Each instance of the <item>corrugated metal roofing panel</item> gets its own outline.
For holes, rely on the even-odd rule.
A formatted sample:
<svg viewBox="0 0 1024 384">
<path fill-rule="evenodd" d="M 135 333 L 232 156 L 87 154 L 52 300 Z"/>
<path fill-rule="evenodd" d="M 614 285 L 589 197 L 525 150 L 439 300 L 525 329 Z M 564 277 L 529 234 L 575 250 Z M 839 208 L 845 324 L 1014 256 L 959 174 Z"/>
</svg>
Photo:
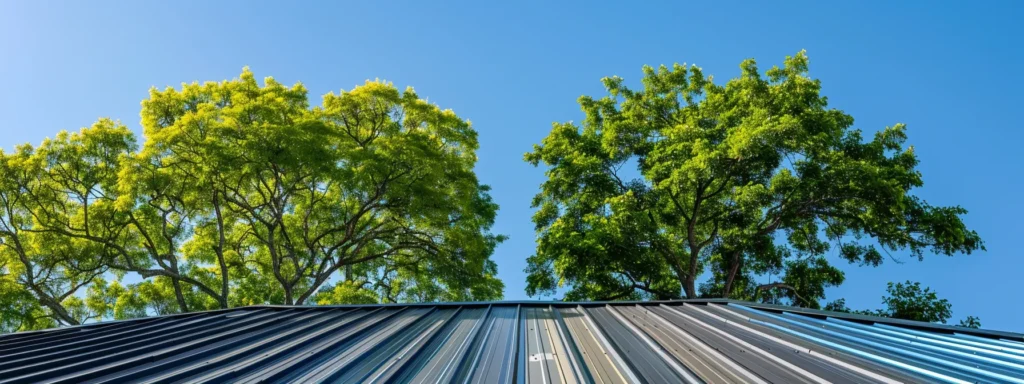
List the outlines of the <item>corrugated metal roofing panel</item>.
<svg viewBox="0 0 1024 384">
<path fill-rule="evenodd" d="M 262 306 L 95 324 L 51 330 L 0 335 L 0 383 L 55 382 L 78 383 L 164 382 L 169 383 L 225 382 L 434 383 L 810 383 L 991 382 L 1024 383 L 1024 336 L 1007 332 L 961 329 L 922 323 L 708 299 L 704 301 L 588 303 L 516 302 L 317 307 Z"/>
<path fill-rule="evenodd" d="M 632 373 L 624 365 L 621 358 L 614 350 L 609 348 L 607 343 L 600 332 L 594 332 L 592 327 L 583 314 L 581 309 L 573 308 L 564 308 L 558 310 L 562 322 L 569 331 L 568 338 L 572 339 L 572 345 L 579 354 L 579 358 L 582 362 L 582 377 L 600 384 L 612 384 L 627 383 L 627 377 L 633 378 Z"/>
</svg>

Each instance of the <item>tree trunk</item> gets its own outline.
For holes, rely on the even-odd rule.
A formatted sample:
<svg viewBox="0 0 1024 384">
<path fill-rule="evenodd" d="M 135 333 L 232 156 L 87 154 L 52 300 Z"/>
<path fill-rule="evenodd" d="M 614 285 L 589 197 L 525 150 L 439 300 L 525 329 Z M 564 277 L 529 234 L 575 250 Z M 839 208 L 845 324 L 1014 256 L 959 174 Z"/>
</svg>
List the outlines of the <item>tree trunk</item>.
<svg viewBox="0 0 1024 384">
<path fill-rule="evenodd" d="M 181 286 L 180 281 L 176 278 L 171 278 L 172 284 L 175 294 L 177 302 L 182 313 L 186 313 L 190 311 L 189 310 L 186 302 L 183 295 Z"/>
<path fill-rule="evenodd" d="M 723 290 L 722 294 L 722 298 L 730 298 L 736 276 L 740 267 L 741 262 L 740 257 L 740 252 L 736 251 L 731 257 L 729 268 Z"/>
<path fill-rule="evenodd" d="M 697 297 L 695 286 L 695 279 L 692 275 L 690 276 L 685 276 L 682 280 L 683 289 L 687 299 L 693 299 Z"/>
<path fill-rule="evenodd" d="M 219 234 L 218 244 L 215 248 L 221 273 L 221 296 L 217 298 L 221 308 L 225 309 L 228 308 L 227 297 L 228 299 L 229 286 L 228 267 L 224 255 L 224 250 L 226 242 L 223 216 L 222 216 L 219 199 L 219 194 L 214 191 L 213 199 Z"/>
<path fill-rule="evenodd" d="M 697 293 L 695 285 L 695 281 L 697 274 L 697 260 L 701 249 L 691 243 L 689 258 L 689 263 L 687 266 L 687 273 L 683 276 L 682 281 L 684 292 L 689 300 L 697 298 Z"/>
<path fill-rule="evenodd" d="M 285 284 L 287 285 L 283 285 L 285 305 L 294 305 L 292 286 Z"/>
<path fill-rule="evenodd" d="M 692 277 L 688 279 L 683 267 L 678 256 L 669 251 L 667 247 L 662 246 L 657 248 L 665 260 L 675 273 L 684 291 L 685 298 L 695 298 L 695 291 Z"/>
</svg>

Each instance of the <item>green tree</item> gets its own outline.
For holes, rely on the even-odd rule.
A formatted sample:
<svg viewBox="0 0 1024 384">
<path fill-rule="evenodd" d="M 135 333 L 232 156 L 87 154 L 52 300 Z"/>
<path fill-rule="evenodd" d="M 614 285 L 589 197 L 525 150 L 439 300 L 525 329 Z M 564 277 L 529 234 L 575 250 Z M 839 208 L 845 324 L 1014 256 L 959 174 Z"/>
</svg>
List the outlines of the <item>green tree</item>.
<svg viewBox="0 0 1024 384">
<path fill-rule="evenodd" d="M 324 96 L 323 105 L 310 110 L 303 85 L 286 87 L 269 77 L 261 87 L 247 69 L 239 79 L 220 83 L 187 84 L 180 90 L 153 91 L 143 105 L 143 124 L 147 138 L 143 156 L 159 156 L 161 164 L 183 162 L 180 173 L 203 191 L 194 194 L 208 196 L 203 203 L 212 214 L 204 239 L 207 264 L 233 264 L 246 276 L 259 276 L 263 282 L 272 282 L 272 290 L 246 290 L 255 296 L 242 301 L 303 304 L 340 271 L 346 280 L 371 284 L 383 272 L 407 271 L 416 277 L 436 266 L 461 266 L 458 278 L 439 273 L 428 280 L 450 291 L 466 291 L 478 283 L 494 283 L 495 266 L 488 256 L 502 237 L 488 233 L 497 208 L 473 173 L 477 135 L 468 122 L 419 98 L 411 89 L 401 93 L 389 83 L 369 82 L 350 91 Z M 237 241 L 240 253 L 227 251 L 231 241 Z M 491 276 L 476 282 L 465 276 Z M 480 298 L 493 298 L 494 291 Z M 233 225 L 222 223 L 230 217 Z"/>
<path fill-rule="evenodd" d="M 539 237 L 536 254 L 528 259 L 528 293 L 553 292 L 560 287 L 569 287 L 566 297 L 600 299 L 635 297 L 678 297 L 753 295 L 755 277 L 769 273 L 781 275 L 789 300 L 800 305 L 816 306 L 826 287 L 842 283 L 843 273 L 824 258 L 833 249 L 847 262 L 877 266 L 889 250 L 905 250 L 920 260 L 928 252 L 950 255 L 984 249 L 980 237 L 962 223 L 963 208 L 933 206 L 910 193 L 923 184 L 912 147 L 905 146 L 906 128 L 901 124 L 883 129 L 866 142 L 848 114 L 828 107 L 826 98 L 820 95 L 820 82 L 808 77 L 808 58 L 802 51 L 761 75 L 753 59 L 741 63 L 741 76 L 718 86 L 696 66 L 645 67 L 641 90 L 630 89 L 618 76 L 602 80 L 610 95 L 599 99 L 583 96 L 578 100 L 586 117 L 581 125 L 570 123 L 554 124 L 551 133 L 524 158 L 532 164 L 547 166 L 546 179 L 532 205 L 537 208 L 534 219 Z M 712 278 L 698 290 L 697 279 L 710 269 Z"/>
<path fill-rule="evenodd" d="M 973 316 L 969 316 L 958 323 L 958 326 L 962 327 L 971 328 L 981 328 L 981 323 L 980 318 Z"/>
<path fill-rule="evenodd" d="M 325 95 L 321 106 L 310 107 L 302 84 L 286 87 L 268 77 L 261 86 L 247 68 L 238 79 L 154 90 L 142 104 L 143 143 L 121 123 L 106 118 L 76 132 L 62 132 L 35 148 L 25 145 L 9 156 L 0 152 L 0 307 L 3 330 L 30 329 L 107 318 L 117 319 L 256 304 L 345 303 L 498 299 L 504 289 L 490 256 L 505 236 L 490 233 L 498 208 L 473 171 L 478 144 L 471 123 L 418 97 L 410 88 L 401 92 L 388 83 L 373 80 L 350 91 Z M 141 278 L 141 283 L 121 284 L 129 273 Z"/>
<path fill-rule="evenodd" d="M 108 267 L 119 277 L 127 273 L 135 273 L 153 283 L 170 285 L 178 306 L 176 313 L 191 310 L 190 301 L 199 309 L 217 307 L 217 304 L 197 305 L 203 301 L 202 292 L 216 299 L 218 292 L 195 277 L 196 265 L 181 254 L 181 245 L 193 232 L 189 225 L 201 219 L 192 214 L 196 210 L 175 187 L 188 182 L 186 178 L 168 183 L 169 178 L 156 176 L 140 165 L 136 157 L 137 144 L 134 134 L 124 125 L 108 119 L 101 119 L 91 126 L 74 133 L 62 132 L 52 139 L 45 140 L 33 156 L 42 167 L 39 177 L 39 192 L 29 195 L 36 207 L 32 211 L 39 230 L 61 239 L 73 239 L 100 249 L 87 257 L 94 263 Z"/>
<path fill-rule="evenodd" d="M 936 292 L 927 287 L 922 287 L 919 282 L 907 281 L 903 283 L 888 282 L 887 287 L 887 296 L 882 296 L 882 303 L 886 307 L 882 309 L 868 310 L 852 310 L 847 307 L 844 299 L 840 299 L 827 303 L 823 309 L 831 311 L 862 314 L 918 321 L 945 323 L 952 315 L 952 304 L 946 299 L 939 298 Z M 969 315 L 965 320 L 961 320 L 960 326 L 975 328 L 980 328 L 980 319 Z"/>
<path fill-rule="evenodd" d="M 13 154 L 0 153 L 0 296 L 0 305 L 4 320 L 0 327 L 6 330 L 34 329 L 55 325 L 76 325 L 100 315 L 89 311 L 80 298 L 75 296 L 80 289 L 97 280 L 109 269 L 101 260 L 92 256 L 102 252 L 102 248 L 88 242 L 40 230 L 38 213 L 43 210 L 39 204 L 50 204 L 56 209 L 45 219 L 58 220 L 76 225 L 88 220 L 88 210 L 72 197 L 76 192 L 56 190 L 49 182 L 45 145 L 38 150 L 27 145 L 19 146 Z"/>
<path fill-rule="evenodd" d="M 919 282 L 908 281 L 904 283 L 888 283 L 887 288 L 888 296 L 882 299 L 887 308 L 887 316 L 904 319 L 944 323 L 951 315 L 952 307 L 948 300 L 938 298 L 936 293 L 929 288 L 922 288 Z"/>
<path fill-rule="evenodd" d="M 29 292 L 16 278 L 8 272 L 2 272 L 0 276 L 0 333 L 7 333 L 26 330 L 49 328 L 57 325 L 57 322 L 47 309 L 40 305 L 40 301 Z"/>
</svg>

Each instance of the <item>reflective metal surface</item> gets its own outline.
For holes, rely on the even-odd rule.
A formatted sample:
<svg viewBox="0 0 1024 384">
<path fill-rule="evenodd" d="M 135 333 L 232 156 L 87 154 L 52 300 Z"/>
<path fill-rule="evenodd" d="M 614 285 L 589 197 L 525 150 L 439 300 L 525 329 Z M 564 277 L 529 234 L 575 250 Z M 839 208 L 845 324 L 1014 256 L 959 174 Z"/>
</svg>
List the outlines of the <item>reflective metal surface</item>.
<svg viewBox="0 0 1024 384">
<path fill-rule="evenodd" d="M 0 383 L 56 382 L 73 383 L 171 382 L 506 383 L 802 383 L 993 382 L 1024 383 L 1024 337 L 1013 333 L 965 329 L 939 325 L 720 300 L 693 301 L 585 303 L 541 302 L 510 302 L 320 307 L 261 306 L 94 324 L 68 328 L 0 335 Z"/>
</svg>

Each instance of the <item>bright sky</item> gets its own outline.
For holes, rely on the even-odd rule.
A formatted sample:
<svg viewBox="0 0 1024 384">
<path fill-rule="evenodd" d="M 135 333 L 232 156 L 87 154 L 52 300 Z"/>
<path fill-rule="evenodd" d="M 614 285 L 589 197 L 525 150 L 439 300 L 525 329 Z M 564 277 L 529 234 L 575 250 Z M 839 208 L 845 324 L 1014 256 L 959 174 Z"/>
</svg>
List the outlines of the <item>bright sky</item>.
<svg viewBox="0 0 1024 384">
<path fill-rule="evenodd" d="M 236 77 L 246 64 L 261 78 L 268 75 L 289 84 L 302 80 L 315 104 L 326 91 L 352 88 L 366 79 L 383 78 L 401 87 L 414 86 L 420 95 L 471 120 L 480 134 L 478 174 L 501 206 L 495 231 L 512 237 L 493 255 L 506 286 L 505 299 L 525 299 L 525 258 L 535 250 L 530 204 L 544 173 L 522 161 L 522 155 L 547 134 L 553 121 L 582 120 L 576 100 L 582 94 L 602 96 L 600 77 L 618 75 L 635 85 L 643 64 L 695 63 L 721 81 L 738 75 L 740 60 L 752 57 L 765 69 L 803 48 L 808 50 L 813 76 L 821 79 L 831 105 L 855 116 L 857 127 L 870 132 L 898 122 L 907 123 L 926 183 L 917 193 L 934 205 L 962 205 L 970 211 L 965 221 L 985 239 L 988 252 L 950 258 L 931 255 L 923 262 L 888 263 L 878 268 L 847 266 L 847 283 L 828 292 L 829 300 L 844 297 L 852 308 L 878 308 L 887 281 L 918 280 L 952 302 L 955 322 L 968 315 L 980 316 L 985 328 L 1024 331 L 1024 311 L 1019 298 L 1024 260 L 1021 256 L 1024 177 L 1024 131 L 1019 123 L 1024 74 L 1020 67 L 1024 54 L 1024 2 L 889 2 L 824 5 L 841 2 L 763 2 L 761 7 L 747 3 L 708 7 L 711 2 L 636 2 L 556 1 L 436 3 L 432 2 L 294 2 L 289 6 L 258 2 L 61 2 L 0 0 L 0 147 L 8 149 L 21 142 L 37 143 L 63 129 L 78 129 L 103 116 L 119 119 L 139 131 L 139 105 L 150 87 Z"/>
</svg>

